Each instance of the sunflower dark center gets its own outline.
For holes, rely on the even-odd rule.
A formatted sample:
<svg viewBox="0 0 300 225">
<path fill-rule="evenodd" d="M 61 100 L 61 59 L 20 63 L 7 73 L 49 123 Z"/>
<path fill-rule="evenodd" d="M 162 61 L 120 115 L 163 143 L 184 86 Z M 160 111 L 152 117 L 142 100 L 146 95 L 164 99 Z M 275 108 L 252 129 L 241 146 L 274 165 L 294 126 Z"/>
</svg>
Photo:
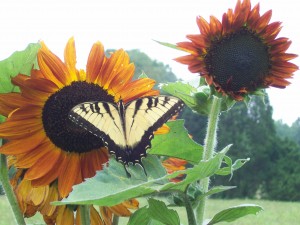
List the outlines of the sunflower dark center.
<svg viewBox="0 0 300 225">
<path fill-rule="evenodd" d="M 239 31 L 224 37 L 221 40 L 213 41 L 212 46 L 209 50 L 205 58 L 205 61 L 209 74 L 213 76 L 214 81 L 220 85 L 224 91 L 238 91 L 245 88 L 250 91 L 263 84 L 262 82 L 269 71 L 270 63 L 268 48 L 259 37 L 245 28 L 243 28 Z"/>
<path fill-rule="evenodd" d="M 80 103 L 90 101 L 99 101 L 114 102 L 114 98 L 99 86 L 94 84 L 81 81 L 76 81 L 67 86 L 64 87 L 50 96 L 47 100 L 44 106 L 42 116 L 43 125 L 47 136 L 56 146 L 67 152 L 75 152 L 80 153 L 87 152 L 94 149 L 99 148 L 104 146 L 102 140 L 70 121 L 68 117 L 69 111 L 75 106 Z"/>
</svg>

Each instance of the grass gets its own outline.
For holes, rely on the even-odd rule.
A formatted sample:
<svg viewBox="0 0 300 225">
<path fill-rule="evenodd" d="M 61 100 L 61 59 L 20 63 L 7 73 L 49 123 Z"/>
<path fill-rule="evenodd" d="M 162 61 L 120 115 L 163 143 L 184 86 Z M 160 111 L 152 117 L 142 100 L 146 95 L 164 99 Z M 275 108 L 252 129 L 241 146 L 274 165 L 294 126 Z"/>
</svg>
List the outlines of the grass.
<svg viewBox="0 0 300 225">
<path fill-rule="evenodd" d="M 294 202 L 267 201 L 265 200 L 242 200 L 238 199 L 230 200 L 223 200 L 209 199 L 207 206 L 207 214 L 206 218 L 210 218 L 216 213 L 226 208 L 238 205 L 247 203 L 261 205 L 264 209 L 264 211 L 257 215 L 250 215 L 238 220 L 235 222 L 231 222 L 230 225 L 253 225 L 251 224 L 260 225 L 300 225 L 300 203 Z M 0 225 L 15 225 L 11 210 L 4 196 L 0 196 Z M 187 225 L 186 218 L 186 214 L 184 209 L 180 208 L 176 208 L 182 221 L 180 222 L 184 225 Z M 125 225 L 126 223 L 124 219 L 120 219 L 120 225 Z M 218 223 L 221 225 L 226 225 L 230 223 Z M 35 224 L 34 220 L 31 220 L 30 223 Z"/>
</svg>

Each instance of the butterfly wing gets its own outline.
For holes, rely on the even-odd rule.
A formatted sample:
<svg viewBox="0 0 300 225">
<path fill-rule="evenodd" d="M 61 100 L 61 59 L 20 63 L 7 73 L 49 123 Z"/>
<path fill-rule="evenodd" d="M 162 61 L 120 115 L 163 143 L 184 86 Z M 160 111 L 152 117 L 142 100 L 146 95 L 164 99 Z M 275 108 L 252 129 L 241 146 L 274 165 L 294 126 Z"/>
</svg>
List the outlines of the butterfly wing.
<svg viewBox="0 0 300 225">
<path fill-rule="evenodd" d="M 141 164 L 141 158 L 146 156 L 146 150 L 151 147 L 151 141 L 153 138 L 153 132 L 159 128 L 166 122 L 174 115 L 180 111 L 181 111 L 184 106 L 184 102 L 177 98 L 169 96 L 154 96 L 150 97 L 146 97 L 135 100 L 130 102 L 126 104 L 125 109 L 125 130 L 126 138 L 128 149 L 129 154 L 127 159 L 123 160 L 126 163 L 130 162 L 135 163 Z"/>
<path fill-rule="evenodd" d="M 73 122 L 82 127 L 88 131 L 96 136 L 102 139 L 104 143 L 108 148 L 111 154 L 115 154 L 121 149 L 126 149 L 126 143 L 123 122 L 120 116 L 118 106 L 107 102 L 86 102 L 78 105 L 73 108 L 69 113 L 69 117 Z M 119 156 L 119 161 L 124 156 Z"/>
</svg>

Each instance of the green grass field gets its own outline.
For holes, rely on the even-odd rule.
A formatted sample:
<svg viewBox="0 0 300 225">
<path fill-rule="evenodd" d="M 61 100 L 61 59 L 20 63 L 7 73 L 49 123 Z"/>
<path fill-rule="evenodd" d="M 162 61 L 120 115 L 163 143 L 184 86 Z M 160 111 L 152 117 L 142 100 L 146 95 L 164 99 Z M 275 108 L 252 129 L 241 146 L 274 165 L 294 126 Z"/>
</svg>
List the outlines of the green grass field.
<svg viewBox="0 0 300 225">
<path fill-rule="evenodd" d="M 212 199 L 208 201 L 207 208 L 207 218 L 211 217 L 217 212 L 223 209 L 234 206 L 248 203 L 260 205 L 264 208 L 264 211 L 257 215 L 250 215 L 235 222 L 229 224 L 236 225 L 295 225 L 300 225 L 300 203 L 284 202 L 275 201 L 255 200 L 218 200 Z M 12 214 L 5 198 L 6 197 L 0 196 L 0 225 L 15 225 Z M 185 210 L 180 208 L 176 208 L 182 221 L 181 222 L 182 224 L 187 225 L 186 218 Z M 121 220 L 120 225 L 124 225 L 126 224 L 125 220 Z M 29 224 L 41 224 L 39 223 L 34 223 L 34 220 L 30 220 Z M 225 225 L 230 223 L 218 223 L 221 225 Z"/>
</svg>

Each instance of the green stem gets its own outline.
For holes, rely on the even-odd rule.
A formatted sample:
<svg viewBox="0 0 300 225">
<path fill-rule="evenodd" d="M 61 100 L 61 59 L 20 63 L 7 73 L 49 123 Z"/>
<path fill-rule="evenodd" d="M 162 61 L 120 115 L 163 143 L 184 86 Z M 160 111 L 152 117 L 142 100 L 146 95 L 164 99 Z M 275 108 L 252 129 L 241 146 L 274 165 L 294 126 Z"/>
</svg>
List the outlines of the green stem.
<svg viewBox="0 0 300 225">
<path fill-rule="evenodd" d="M 208 119 L 207 131 L 205 139 L 203 156 L 202 160 L 208 160 L 212 158 L 214 153 L 215 148 L 217 143 L 217 134 L 218 120 L 220 112 L 221 106 L 222 98 L 214 97 L 210 111 L 210 113 Z M 196 213 L 197 221 L 198 225 L 202 225 L 204 221 L 206 202 L 207 198 L 205 196 L 199 203 L 195 211 Z M 205 193 L 207 192 L 209 187 L 210 179 L 208 176 L 207 178 L 205 178 L 200 181 L 202 192 Z"/>
<path fill-rule="evenodd" d="M 114 215 L 112 223 L 112 225 L 118 225 L 119 221 L 119 216 Z"/>
<path fill-rule="evenodd" d="M 188 221 L 188 225 L 197 225 L 194 213 L 193 208 L 187 194 L 185 192 L 184 194 L 183 198 L 184 196 L 185 205 Z"/>
<path fill-rule="evenodd" d="M 92 224 L 90 222 L 90 205 L 80 205 L 79 208 L 80 206 L 81 220 L 81 225 L 88 225 Z"/>
<path fill-rule="evenodd" d="M 20 225 L 26 225 L 26 224 L 20 209 L 15 195 L 9 180 L 8 170 L 6 156 L 2 154 L 0 154 L 0 180 L 1 182 L 7 198 L 11 207 L 12 210 L 17 224 Z"/>
</svg>

